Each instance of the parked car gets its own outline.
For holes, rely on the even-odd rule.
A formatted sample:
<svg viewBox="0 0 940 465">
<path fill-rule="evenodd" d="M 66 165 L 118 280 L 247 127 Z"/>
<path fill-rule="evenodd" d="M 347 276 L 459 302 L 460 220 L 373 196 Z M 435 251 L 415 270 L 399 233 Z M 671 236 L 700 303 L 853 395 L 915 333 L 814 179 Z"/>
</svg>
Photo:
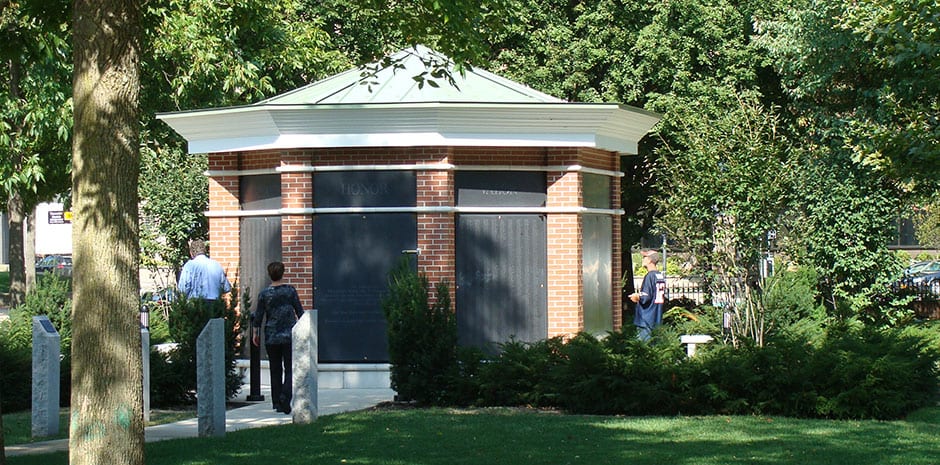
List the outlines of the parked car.
<svg viewBox="0 0 940 465">
<path fill-rule="evenodd" d="M 60 255 L 48 255 L 39 260 L 35 266 L 36 275 L 39 276 L 48 273 L 53 273 L 62 277 L 71 278 L 72 274 L 72 259 L 70 256 Z"/>
<path fill-rule="evenodd" d="M 913 292 L 919 294 L 931 294 L 934 296 L 940 296 L 940 260 L 935 260 L 913 264 L 905 270 L 904 275 L 897 283 L 897 287 L 903 291 Z"/>
<path fill-rule="evenodd" d="M 925 272 L 929 272 L 940 271 L 940 260 L 929 260 L 915 263 L 911 265 L 903 271 L 905 276 L 910 276 Z"/>
</svg>

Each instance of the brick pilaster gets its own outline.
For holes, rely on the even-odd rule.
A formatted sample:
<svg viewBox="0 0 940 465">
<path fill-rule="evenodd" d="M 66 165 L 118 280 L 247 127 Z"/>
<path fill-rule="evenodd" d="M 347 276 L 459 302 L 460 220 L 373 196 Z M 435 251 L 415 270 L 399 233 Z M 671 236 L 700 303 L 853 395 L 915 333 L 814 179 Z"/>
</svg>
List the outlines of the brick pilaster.
<svg viewBox="0 0 940 465">
<path fill-rule="evenodd" d="M 315 301 L 313 289 L 313 246 L 313 215 L 284 215 L 282 219 L 282 260 L 291 272 L 287 281 L 296 288 L 302 304 L 306 310 L 315 308 Z M 281 202 L 283 208 L 308 208 L 313 206 L 313 178 L 311 173 L 295 173 L 287 172 L 281 174 Z"/>
<path fill-rule="evenodd" d="M 240 239 L 239 222 L 237 218 L 215 218 L 209 217 L 209 253 L 211 257 L 222 265 L 230 281 L 235 282 L 240 276 L 239 262 L 240 258 L 239 243 Z M 217 176 L 209 178 L 209 211 L 236 211 L 240 209 L 239 196 L 239 176 Z M 208 164 L 209 170 L 238 170 L 239 157 L 237 153 L 209 154 Z"/>
</svg>

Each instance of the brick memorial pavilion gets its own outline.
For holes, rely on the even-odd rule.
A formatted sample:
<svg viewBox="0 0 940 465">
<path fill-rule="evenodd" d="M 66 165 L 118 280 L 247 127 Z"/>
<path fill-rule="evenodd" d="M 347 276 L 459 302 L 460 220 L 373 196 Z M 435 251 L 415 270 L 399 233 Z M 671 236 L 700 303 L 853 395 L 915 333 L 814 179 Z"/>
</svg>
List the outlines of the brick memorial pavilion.
<svg viewBox="0 0 940 465">
<path fill-rule="evenodd" d="M 378 363 L 387 361 L 385 326 L 380 300 L 386 290 L 389 271 L 405 257 L 434 284 L 443 280 L 450 284 L 460 343 L 489 349 L 512 338 L 529 341 L 584 331 L 601 333 L 621 326 L 620 157 L 637 153 L 637 143 L 660 118 L 655 114 L 618 104 L 569 103 L 479 69 L 453 74 L 457 87 L 443 81 L 422 85 L 413 78 L 425 71 L 427 60 L 447 58 L 419 45 L 393 56 L 398 66 L 378 67 L 371 85 L 363 83 L 362 69 L 354 69 L 252 105 L 157 115 L 188 141 L 190 153 L 208 153 L 210 252 L 253 298 L 267 282 L 265 264 L 280 259 L 287 265 L 286 281 L 296 287 L 306 308 L 319 310 L 319 358 L 322 363 Z"/>
</svg>

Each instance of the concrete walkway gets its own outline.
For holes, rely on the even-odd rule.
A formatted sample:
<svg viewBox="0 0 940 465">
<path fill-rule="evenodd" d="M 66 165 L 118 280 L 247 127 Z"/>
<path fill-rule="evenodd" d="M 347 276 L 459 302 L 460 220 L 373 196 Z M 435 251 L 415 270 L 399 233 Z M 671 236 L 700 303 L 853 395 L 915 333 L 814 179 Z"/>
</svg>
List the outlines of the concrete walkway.
<svg viewBox="0 0 940 465">
<path fill-rule="evenodd" d="M 318 394 L 318 415 L 322 416 L 368 408 L 385 401 L 391 401 L 396 393 L 390 389 L 319 389 Z M 271 404 L 269 387 L 262 385 L 262 393 L 265 397 L 264 401 L 250 403 L 246 406 L 226 411 L 226 432 L 244 429 L 287 424 L 291 423 L 291 415 L 275 412 Z M 180 438 L 198 437 L 198 420 L 193 418 L 178 422 L 147 427 L 145 431 L 145 440 L 149 442 Z M 6 456 L 13 456 L 31 454 L 42 454 L 68 450 L 68 439 L 14 445 L 8 445 L 5 449 Z M 246 385 L 232 402 L 243 402 L 250 388 Z"/>
</svg>

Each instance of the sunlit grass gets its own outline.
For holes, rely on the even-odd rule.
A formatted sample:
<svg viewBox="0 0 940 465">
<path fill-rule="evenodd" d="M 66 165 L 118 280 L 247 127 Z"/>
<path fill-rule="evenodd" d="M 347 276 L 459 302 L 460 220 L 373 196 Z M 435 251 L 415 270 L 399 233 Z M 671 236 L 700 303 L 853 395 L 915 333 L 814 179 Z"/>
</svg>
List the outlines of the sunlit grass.
<svg viewBox="0 0 940 465">
<path fill-rule="evenodd" d="M 614 417 L 573 415 L 512 409 L 454 410 L 449 409 L 366 411 L 322 417 L 312 425 L 289 425 L 231 432 L 220 438 L 182 439 L 146 444 L 147 464 L 241 464 L 276 463 L 280 465 L 321 464 L 387 464 L 391 465 L 478 464 L 651 464 L 680 463 L 684 465 L 754 464 L 790 464 L 940 464 L 940 408 L 934 407 L 917 412 L 906 420 L 893 422 L 808 420 L 768 417 L 713 416 L 705 417 Z M 9 464 L 64 464 L 65 453 L 34 457 L 8 457 Z"/>
<path fill-rule="evenodd" d="M 12 445 L 68 438 L 68 409 L 60 409 L 59 416 L 59 435 L 36 438 L 32 438 L 32 419 L 30 411 L 12 413 L 3 415 L 3 421 L 4 441 L 6 445 Z M 193 418 L 197 415 L 195 410 L 152 410 L 149 425 L 159 425 Z"/>
</svg>

